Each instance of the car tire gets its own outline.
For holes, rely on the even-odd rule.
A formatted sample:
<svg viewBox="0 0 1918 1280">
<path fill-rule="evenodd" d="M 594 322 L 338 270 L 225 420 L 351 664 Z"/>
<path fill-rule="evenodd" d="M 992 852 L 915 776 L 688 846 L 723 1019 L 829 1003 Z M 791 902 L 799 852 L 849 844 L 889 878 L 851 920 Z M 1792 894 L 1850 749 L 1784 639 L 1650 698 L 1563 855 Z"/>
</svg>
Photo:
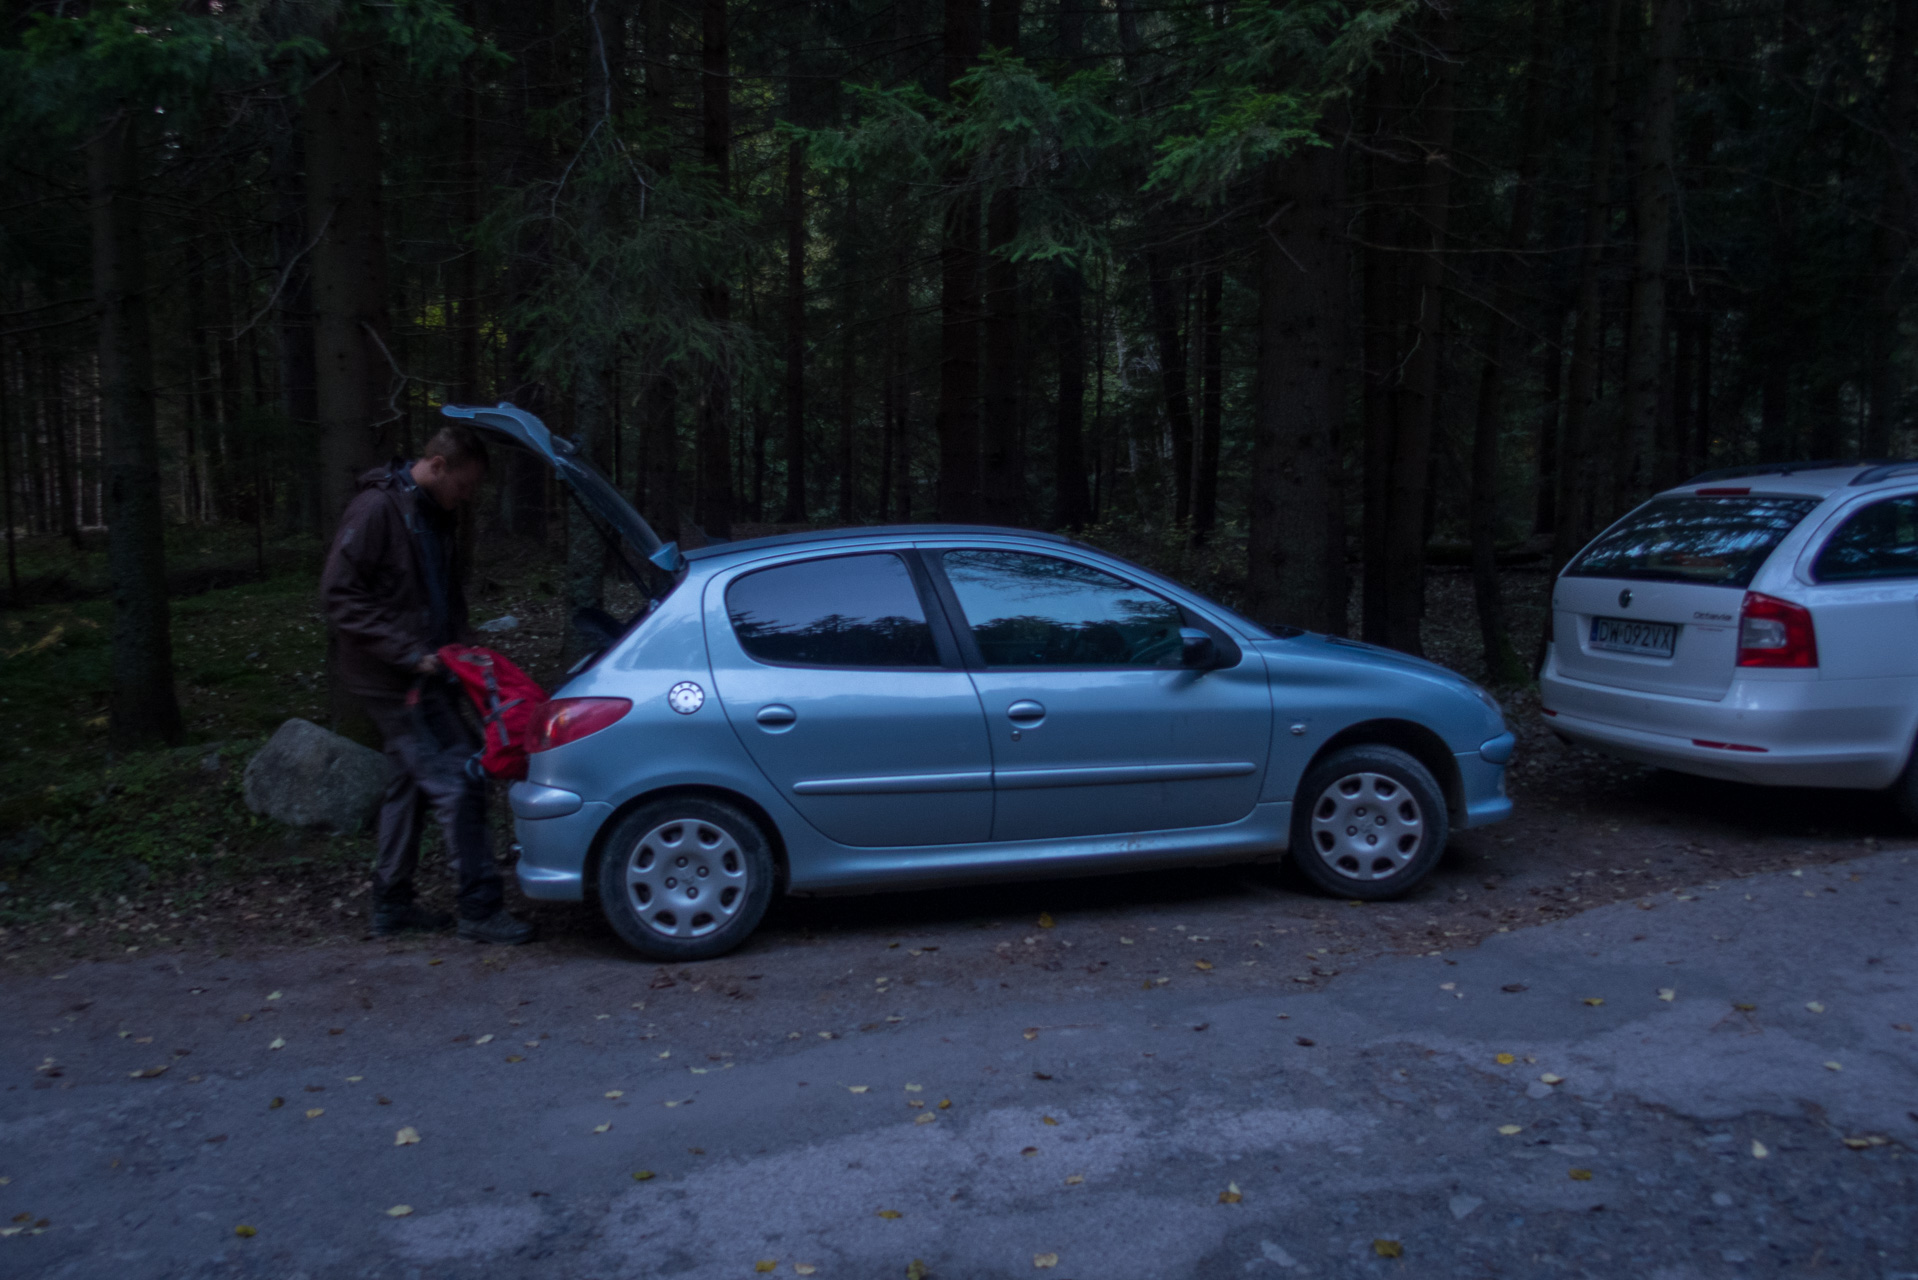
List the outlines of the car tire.
<svg viewBox="0 0 1918 1280">
<path fill-rule="evenodd" d="M 618 819 L 602 848 L 597 877 L 602 914 L 621 939 L 649 960 L 671 963 L 714 958 L 734 950 L 756 929 L 770 904 L 777 872 L 766 835 L 757 822 L 732 804 L 702 795 L 652 801 Z"/>
<path fill-rule="evenodd" d="M 1312 767 L 1302 780 L 1292 810 L 1290 856 L 1299 870 L 1327 893 L 1347 899 L 1378 901 L 1398 897 L 1422 881 L 1438 862 L 1449 836 L 1449 823 L 1442 792 L 1429 770 L 1408 752 L 1381 744 L 1343 748 Z"/>
</svg>

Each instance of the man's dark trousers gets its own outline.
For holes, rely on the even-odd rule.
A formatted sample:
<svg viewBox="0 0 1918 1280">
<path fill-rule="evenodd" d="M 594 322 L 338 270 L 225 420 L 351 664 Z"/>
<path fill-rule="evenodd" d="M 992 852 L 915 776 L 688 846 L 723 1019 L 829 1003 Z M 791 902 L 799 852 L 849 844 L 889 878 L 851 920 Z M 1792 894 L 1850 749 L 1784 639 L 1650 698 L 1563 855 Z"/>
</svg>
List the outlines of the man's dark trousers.
<svg viewBox="0 0 1918 1280">
<path fill-rule="evenodd" d="M 502 907 L 502 882 L 493 857 L 486 818 L 487 792 L 484 781 L 467 773 L 467 765 L 482 744 L 461 716 L 441 676 L 424 679 L 417 704 L 409 705 L 403 696 L 363 698 L 367 710 L 384 738 L 384 750 L 395 772 L 380 809 L 374 885 L 378 902 L 397 904 L 411 902 L 424 818 L 429 808 L 438 819 L 459 877 L 459 916 L 481 921 Z"/>
</svg>

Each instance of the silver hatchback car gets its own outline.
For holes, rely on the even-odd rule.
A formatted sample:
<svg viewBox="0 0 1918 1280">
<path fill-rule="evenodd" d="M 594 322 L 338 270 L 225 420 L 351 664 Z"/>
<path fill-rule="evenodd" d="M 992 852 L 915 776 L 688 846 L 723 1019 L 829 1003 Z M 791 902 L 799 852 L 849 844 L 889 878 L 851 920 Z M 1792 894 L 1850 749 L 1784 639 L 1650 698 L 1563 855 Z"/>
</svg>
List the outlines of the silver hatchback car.
<svg viewBox="0 0 1918 1280">
<path fill-rule="evenodd" d="M 931 525 L 848 529 L 723 543 L 684 553 L 660 541 L 610 485 L 534 417 L 505 404 L 443 410 L 547 461 L 616 547 L 650 602 L 631 619 L 606 626 L 606 645 L 576 668 L 540 713 L 528 779 L 511 787 L 522 889 L 535 900 L 596 899 L 614 930 L 644 956 L 669 962 L 717 956 L 741 944 L 776 894 L 844 893 L 1279 858 L 1288 851 L 1310 879 L 1343 898 L 1382 899 L 1405 892 L 1431 872 L 1453 828 L 1481 826 L 1509 815 L 1503 772 L 1515 743 L 1492 696 L 1441 666 L 1368 645 L 1294 630 L 1278 635 L 1158 575 L 1062 537 L 998 528 Z"/>
<path fill-rule="evenodd" d="M 1892 790 L 1908 817 L 1918 819 L 1918 779 L 1912 763 L 1918 730 L 1918 463 L 1820 464 L 1717 471 L 1658 495 L 1620 519 L 1574 558 L 1555 584 L 1551 641 L 1540 681 L 1544 721 L 1562 737 L 1622 758 L 1699 775 L 1761 784 Z"/>
</svg>

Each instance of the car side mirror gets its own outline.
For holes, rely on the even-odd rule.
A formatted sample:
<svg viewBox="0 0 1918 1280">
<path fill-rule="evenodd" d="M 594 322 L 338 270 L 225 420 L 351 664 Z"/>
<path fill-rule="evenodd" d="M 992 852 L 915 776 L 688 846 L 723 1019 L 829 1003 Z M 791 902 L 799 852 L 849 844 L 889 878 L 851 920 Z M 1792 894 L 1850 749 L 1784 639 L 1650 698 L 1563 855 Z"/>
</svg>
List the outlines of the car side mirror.
<svg viewBox="0 0 1918 1280">
<path fill-rule="evenodd" d="M 1218 651 L 1213 637 L 1201 628 L 1181 628 L 1181 665 L 1186 668 L 1201 671 L 1211 670 L 1218 666 Z"/>
</svg>

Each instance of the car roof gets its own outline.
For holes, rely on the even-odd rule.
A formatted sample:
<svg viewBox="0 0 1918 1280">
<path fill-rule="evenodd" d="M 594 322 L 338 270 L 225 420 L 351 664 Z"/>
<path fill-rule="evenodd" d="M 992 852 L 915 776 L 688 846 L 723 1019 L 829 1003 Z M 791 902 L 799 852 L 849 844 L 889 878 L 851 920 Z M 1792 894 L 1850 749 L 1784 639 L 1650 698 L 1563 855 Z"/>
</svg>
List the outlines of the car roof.
<svg viewBox="0 0 1918 1280">
<path fill-rule="evenodd" d="M 822 530 L 809 530 L 761 537 L 732 542 L 718 542 L 683 552 L 688 561 L 696 561 L 743 551 L 780 550 L 872 539 L 896 539 L 902 537 L 944 537 L 953 536 L 1016 537 L 1066 545 L 1081 545 L 1061 535 L 1005 526 L 957 524 L 909 524 L 905 525 L 865 526 Z"/>
<path fill-rule="evenodd" d="M 1664 492 L 1669 495 L 1711 494 L 1715 491 L 1759 492 L 1766 494 L 1826 498 L 1842 490 L 1867 488 L 1918 478 L 1918 461 L 1883 460 L 1854 462 L 1822 461 L 1734 467 L 1707 472 Z"/>
</svg>

